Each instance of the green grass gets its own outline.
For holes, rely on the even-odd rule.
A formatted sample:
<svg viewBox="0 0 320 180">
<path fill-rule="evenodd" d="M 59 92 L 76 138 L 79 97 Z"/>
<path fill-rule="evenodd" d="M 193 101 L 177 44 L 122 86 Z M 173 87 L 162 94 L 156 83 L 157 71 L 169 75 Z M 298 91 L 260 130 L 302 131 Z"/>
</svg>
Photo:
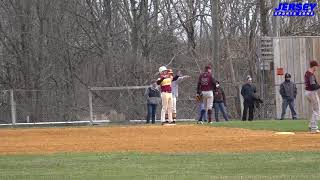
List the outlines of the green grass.
<svg viewBox="0 0 320 180">
<path fill-rule="evenodd" d="M 251 121 L 253 122 L 245 121 L 236 121 L 222 122 L 210 124 L 210 125 L 218 127 L 225 127 L 242 128 L 258 130 L 264 130 L 281 131 L 302 132 L 308 131 L 308 125 L 309 121 L 303 120 L 258 120 L 256 121 Z"/>
<path fill-rule="evenodd" d="M 149 179 L 164 180 L 170 179 L 179 180 L 199 180 L 210 179 L 233 180 L 243 179 L 260 180 L 272 180 L 270 179 L 283 180 L 291 179 L 294 180 L 315 180 L 320 178 L 320 153 L 316 152 L 291 152 L 289 153 L 232 153 L 190 154 L 154 154 L 132 153 L 86 153 L 64 154 L 42 155 L 14 155 L 0 156 L 0 179 L 5 180 L 9 179 L 16 180 L 27 179 L 34 180 L 53 179 L 64 180 L 62 179 L 99 180 L 111 179 L 120 180 L 145 180 Z"/>
<path fill-rule="evenodd" d="M 309 121 L 305 120 L 256 120 L 251 122 L 247 121 L 244 122 L 240 120 L 231 120 L 233 121 L 225 122 L 221 122 L 217 123 L 215 122 L 212 124 L 206 124 L 210 126 L 223 127 L 243 128 L 257 130 L 264 130 L 281 131 L 304 132 L 308 131 L 308 125 Z M 7 129 L 14 129 L 19 130 L 19 129 L 42 128 L 71 128 L 69 127 L 76 128 L 86 128 L 91 127 L 100 128 L 111 127 L 109 128 L 115 127 L 119 127 L 119 126 L 123 127 L 128 126 L 128 127 L 137 126 L 146 126 L 146 124 L 142 123 L 123 124 L 115 123 L 107 123 L 109 124 L 104 124 L 97 126 L 90 126 L 86 125 L 82 126 L 38 126 L 28 127 L 20 126 L 4 127 L 0 127 L 0 128 Z M 179 125 L 184 124 L 195 124 L 195 120 L 194 122 L 180 122 L 176 123 Z M 156 125 L 160 125 L 159 123 Z"/>
<path fill-rule="evenodd" d="M 165 180 L 169 179 L 180 180 L 205 180 L 209 179 L 230 180 L 237 180 L 241 179 L 248 180 L 313 180 L 320 179 L 320 152 L 275 152 L 271 153 L 199 153 L 187 154 L 183 153 L 177 154 L 156 154 L 134 153 L 63 153 L 48 155 L 0 155 L 0 180 L 23 180 L 27 179 L 34 180 L 54 179 L 63 180 L 75 179 L 86 180 L 109 180 L 147 180 L 151 179 L 158 180 Z M 302 120 L 288 120 L 284 121 L 268 120 L 261 121 L 245 122 L 239 121 L 221 122 L 208 125 L 217 126 L 244 128 L 262 130 L 287 131 L 307 131 L 308 121 Z"/>
</svg>

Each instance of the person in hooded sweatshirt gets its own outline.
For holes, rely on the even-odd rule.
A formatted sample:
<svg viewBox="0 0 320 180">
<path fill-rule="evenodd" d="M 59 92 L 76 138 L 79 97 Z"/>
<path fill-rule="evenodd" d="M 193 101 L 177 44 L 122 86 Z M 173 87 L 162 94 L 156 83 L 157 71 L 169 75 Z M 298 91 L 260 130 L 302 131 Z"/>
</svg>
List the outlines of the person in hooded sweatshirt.
<svg viewBox="0 0 320 180">
<path fill-rule="evenodd" d="M 297 114 L 295 110 L 295 106 L 294 104 L 297 94 L 297 89 L 295 83 L 294 84 L 291 80 L 291 75 L 288 73 L 286 73 L 285 76 L 285 80 L 280 86 L 280 92 L 282 99 L 282 109 L 281 120 L 283 120 L 284 119 L 287 107 L 289 106 L 289 107 L 291 111 L 292 119 L 296 119 L 297 118 Z"/>
<path fill-rule="evenodd" d="M 149 121 L 152 120 L 152 124 L 155 124 L 156 114 L 157 105 L 160 103 L 161 99 L 161 95 L 157 85 L 156 81 L 152 81 L 152 84 L 147 88 L 145 92 L 145 96 L 147 100 L 147 118 L 146 122 L 147 124 L 151 122 Z"/>
<path fill-rule="evenodd" d="M 222 114 L 226 122 L 227 120 L 228 122 L 228 116 L 226 110 L 226 99 L 225 94 L 221 86 L 220 85 L 219 81 L 216 81 L 216 89 L 214 94 L 214 98 L 213 105 L 215 112 L 215 118 L 216 122 L 219 122 L 219 112 L 220 110 Z"/>
</svg>

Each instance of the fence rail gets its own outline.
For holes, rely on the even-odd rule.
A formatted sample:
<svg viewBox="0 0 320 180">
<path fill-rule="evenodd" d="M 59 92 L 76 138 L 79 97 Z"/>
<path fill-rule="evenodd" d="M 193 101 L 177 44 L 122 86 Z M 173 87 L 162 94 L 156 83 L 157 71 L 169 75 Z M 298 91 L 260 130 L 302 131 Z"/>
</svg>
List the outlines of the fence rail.
<svg viewBox="0 0 320 180">
<path fill-rule="evenodd" d="M 129 87 L 109 87 L 89 88 L 89 98 L 90 116 L 92 121 L 99 119 L 107 119 L 113 121 L 118 121 L 141 120 L 145 119 L 147 103 L 144 95 L 145 89 L 149 86 L 133 86 Z M 185 86 L 180 88 L 179 96 L 177 102 L 177 119 L 197 119 L 199 114 L 198 105 L 195 99 L 195 92 L 191 90 L 196 89 L 195 87 Z M 242 109 L 241 97 L 240 93 L 241 85 L 235 85 L 228 83 L 221 83 L 226 95 L 227 103 L 227 110 L 230 117 L 235 119 L 241 117 Z M 258 119 L 271 119 L 275 118 L 275 103 L 274 94 L 270 95 L 270 91 L 264 98 L 264 103 L 259 106 L 256 110 L 255 117 Z M 157 116 L 159 119 L 161 108 L 158 106 Z M 271 85 L 263 85 L 266 87 Z M 274 90 L 274 86 L 270 89 Z"/>
<path fill-rule="evenodd" d="M 144 94 L 145 90 L 148 86 L 130 86 L 128 87 L 90 87 L 85 91 L 75 97 L 76 101 L 68 96 L 62 95 L 53 90 L 30 90 L 20 89 L 4 90 L 0 91 L 0 124 L 16 125 L 36 124 L 34 125 L 57 124 L 82 123 L 109 122 L 113 121 L 117 122 L 121 122 L 137 120 L 144 120 L 146 116 L 147 106 Z M 195 99 L 194 87 L 187 86 L 181 86 L 177 106 L 177 119 L 197 119 L 199 114 L 198 105 Z M 241 86 L 234 87 L 235 85 L 226 83 L 221 85 L 225 92 L 227 100 L 227 111 L 231 118 L 241 118 L 241 96 L 238 94 Z M 256 110 L 255 117 L 258 119 L 266 119 L 275 118 L 275 93 L 273 91 L 264 97 L 264 103 Z M 160 116 L 161 103 L 158 107 L 157 114 L 158 120 Z"/>
<path fill-rule="evenodd" d="M 37 90 L 15 89 L 5 90 L 0 91 L 0 124 L 16 125 L 33 124 L 68 123 L 84 121 L 89 121 L 88 110 L 87 105 L 83 105 L 79 104 L 76 106 L 70 102 L 70 99 L 53 90 Z"/>
</svg>

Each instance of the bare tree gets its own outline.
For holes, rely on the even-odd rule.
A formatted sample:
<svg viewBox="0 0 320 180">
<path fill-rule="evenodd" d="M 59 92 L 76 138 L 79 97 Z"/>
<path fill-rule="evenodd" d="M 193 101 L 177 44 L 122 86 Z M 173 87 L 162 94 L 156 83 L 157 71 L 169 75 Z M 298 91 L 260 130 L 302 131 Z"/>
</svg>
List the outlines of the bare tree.
<svg viewBox="0 0 320 180">
<path fill-rule="evenodd" d="M 215 65 L 214 74 L 216 75 L 218 79 L 220 79 L 219 64 L 219 60 L 220 56 L 219 52 L 220 48 L 220 34 L 219 15 L 219 10 L 218 5 L 219 7 L 219 1 L 217 0 L 210 0 L 211 4 L 211 9 L 212 27 L 212 37 L 213 45 L 212 49 L 213 53 L 213 64 Z"/>
</svg>

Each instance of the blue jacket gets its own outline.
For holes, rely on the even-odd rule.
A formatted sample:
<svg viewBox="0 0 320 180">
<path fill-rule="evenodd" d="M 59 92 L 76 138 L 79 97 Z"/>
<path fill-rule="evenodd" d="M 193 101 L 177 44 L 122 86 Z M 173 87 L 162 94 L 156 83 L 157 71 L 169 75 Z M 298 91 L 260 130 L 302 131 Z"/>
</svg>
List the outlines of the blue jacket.
<svg viewBox="0 0 320 180">
<path fill-rule="evenodd" d="M 243 85 L 241 89 L 241 94 L 246 102 L 254 102 L 255 100 L 256 87 L 252 84 L 249 84 L 247 83 Z"/>
</svg>

